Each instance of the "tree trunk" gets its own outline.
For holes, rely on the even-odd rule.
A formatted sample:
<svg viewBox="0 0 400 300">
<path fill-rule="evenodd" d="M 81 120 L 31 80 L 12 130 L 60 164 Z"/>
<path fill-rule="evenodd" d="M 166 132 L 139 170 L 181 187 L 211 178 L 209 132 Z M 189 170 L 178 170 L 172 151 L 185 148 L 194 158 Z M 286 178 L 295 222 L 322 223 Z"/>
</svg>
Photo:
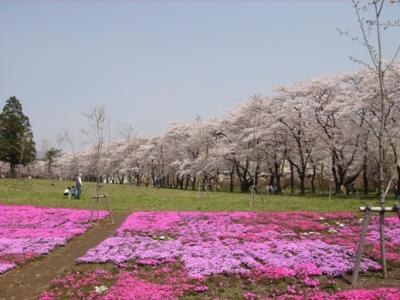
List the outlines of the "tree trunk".
<svg viewBox="0 0 400 300">
<path fill-rule="evenodd" d="M 363 172 L 362 170 L 363 176 L 363 191 L 364 195 L 368 195 L 369 188 L 368 183 L 368 177 L 367 166 L 368 168 L 367 162 L 367 158 L 368 157 L 364 156 L 363 161 Z"/>
<path fill-rule="evenodd" d="M 16 164 L 14 163 L 10 163 L 10 174 L 11 178 L 16 178 Z"/>
<path fill-rule="evenodd" d="M 278 191 L 281 191 L 281 187 L 280 178 L 281 180 L 280 167 L 279 165 L 276 161 L 274 164 L 274 174 L 275 172 L 276 185 L 278 189 Z"/>
<path fill-rule="evenodd" d="M 395 167 L 397 168 L 397 181 L 395 189 L 395 197 L 398 198 L 400 197 L 400 168 L 399 166 Z"/>
<path fill-rule="evenodd" d="M 336 151 L 333 151 L 332 156 L 332 173 L 334 181 L 335 187 L 335 193 L 338 194 L 341 192 L 341 187 L 343 184 L 342 176 L 340 175 L 341 173 L 340 166 L 341 165 L 337 166 L 336 159 Z M 337 167 L 339 167 L 339 170 L 337 170 Z"/>
<path fill-rule="evenodd" d="M 300 186 L 300 194 L 303 195 L 305 194 L 305 177 L 306 177 L 304 172 L 300 172 L 299 174 Z"/>
<path fill-rule="evenodd" d="M 189 183 L 190 179 L 190 175 L 187 175 L 186 177 L 186 181 L 184 189 L 187 190 L 188 188 Z"/>
<path fill-rule="evenodd" d="M 232 167 L 230 174 L 230 186 L 229 191 L 232 193 L 234 189 L 234 167 Z"/>
<path fill-rule="evenodd" d="M 242 193 L 248 192 L 250 187 L 253 183 L 253 181 L 250 177 L 250 181 L 248 177 L 247 178 L 248 172 L 248 162 L 246 162 L 246 166 L 243 171 L 243 174 L 240 173 L 239 164 L 240 163 L 236 163 L 236 172 L 238 176 L 240 185 L 240 189 Z"/>
<path fill-rule="evenodd" d="M 166 179 L 167 187 L 168 188 L 170 188 L 170 177 L 171 176 L 167 175 L 167 181 Z"/>
<path fill-rule="evenodd" d="M 291 192 L 293 195 L 294 191 L 294 168 L 292 163 L 290 162 L 289 161 L 290 167 L 290 180 Z"/>
<path fill-rule="evenodd" d="M 242 180 L 240 183 L 241 193 L 245 193 L 249 191 L 250 186 L 253 184 L 252 181 Z"/>
<path fill-rule="evenodd" d="M 314 194 L 316 193 L 315 186 L 315 179 L 316 171 L 316 167 L 313 163 L 313 171 L 311 179 L 311 185 L 312 193 Z"/>
<path fill-rule="evenodd" d="M 275 178 L 274 174 L 275 176 L 275 174 L 272 168 L 270 168 L 270 172 L 271 174 L 270 178 L 269 183 L 270 186 L 274 186 Z"/>
<path fill-rule="evenodd" d="M 322 191 L 324 188 L 324 166 L 325 165 L 321 164 L 320 175 L 320 182 L 319 186 Z"/>
<path fill-rule="evenodd" d="M 254 176 L 254 184 L 257 188 L 258 185 L 258 181 L 259 169 L 259 164 L 258 166 L 257 164 L 256 169 Z"/>
</svg>

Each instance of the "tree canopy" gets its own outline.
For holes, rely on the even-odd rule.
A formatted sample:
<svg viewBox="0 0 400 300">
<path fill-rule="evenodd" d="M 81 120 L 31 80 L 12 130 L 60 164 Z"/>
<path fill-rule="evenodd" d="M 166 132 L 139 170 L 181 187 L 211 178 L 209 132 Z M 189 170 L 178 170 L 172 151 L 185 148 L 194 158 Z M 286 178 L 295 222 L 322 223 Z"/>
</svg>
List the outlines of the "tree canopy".
<svg viewBox="0 0 400 300">
<path fill-rule="evenodd" d="M 8 99 L 0 115 L 0 160 L 10 163 L 10 168 L 11 176 L 15 177 L 16 173 L 15 168 L 17 164 L 26 164 L 32 162 L 36 157 L 35 143 L 33 140 L 33 135 L 29 119 L 23 112 L 21 102 L 14 96 Z"/>
</svg>

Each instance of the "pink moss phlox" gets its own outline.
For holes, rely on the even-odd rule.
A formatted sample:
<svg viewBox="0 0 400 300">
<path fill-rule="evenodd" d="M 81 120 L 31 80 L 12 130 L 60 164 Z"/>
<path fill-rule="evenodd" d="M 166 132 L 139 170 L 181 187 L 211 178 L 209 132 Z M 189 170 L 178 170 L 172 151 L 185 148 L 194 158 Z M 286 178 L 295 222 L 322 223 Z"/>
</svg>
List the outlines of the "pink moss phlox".
<svg viewBox="0 0 400 300">
<path fill-rule="evenodd" d="M 92 226 L 89 224 L 90 216 L 90 211 L 86 210 L 47 208 L 43 208 L 31 206 L 0 205 L 0 263 L 4 265 L 7 264 L 15 265 L 24 263 L 41 255 L 48 253 L 58 246 L 65 245 L 68 240 L 87 231 Z M 103 211 L 99 213 L 101 218 L 107 217 L 108 213 Z M 11 269 L 3 267 L 1 273 Z"/>
<path fill-rule="evenodd" d="M 312 276 L 317 276 L 322 275 L 322 271 L 313 263 L 307 263 L 305 264 L 300 264 L 295 267 L 295 270 L 297 274 L 307 277 Z"/>
<path fill-rule="evenodd" d="M 256 277 L 258 279 L 269 279 L 278 280 L 284 278 L 288 278 L 296 276 L 296 271 L 293 270 L 288 268 L 275 267 L 265 266 L 260 266 L 255 268 L 252 275 Z"/>
<path fill-rule="evenodd" d="M 204 285 L 198 285 L 200 286 L 195 286 L 192 290 L 195 292 L 200 293 L 208 291 L 209 287 L 208 289 L 208 286 Z"/>
<path fill-rule="evenodd" d="M 101 269 L 96 269 L 96 270 L 84 273 L 76 272 L 71 272 L 67 273 L 64 277 L 53 279 L 50 283 L 50 288 L 46 291 L 41 294 L 39 299 L 42 300 L 58 299 L 60 298 L 65 299 L 66 297 L 69 299 L 100 299 L 100 295 L 95 292 L 94 287 L 97 286 L 103 285 L 105 280 L 112 280 L 115 276 L 107 270 Z"/>
<path fill-rule="evenodd" d="M 243 294 L 244 299 L 247 300 L 253 300 L 258 299 L 257 295 L 251 292 L 247 292 Z"/>
<path fill-rule="evenodd" d="M 111 287 L 106 294 L 102 299 L 105 300 L 169 300 L 178 299 L 185 292 L 186 286 L 180 287 L 176 287 L 171 285 L 165 284 L 159 284 L 151 283 L 135 277 L 131 274 L 126 272 L 120 274 L 116 284 Z"/>
<path fill-rule="evenodd" d="M 14 269 L 12 268 L 16 267 L 16 264 L 12 263 L 1 263 L 0 261 L 0 274 L 4 273 L 9 270 Z"/>
<path fill-rule="evenodd" d="M 183 264 L 190 278 L 206 277 L 215 274 L 240 274 L 264 266 L 294 270 L 294 275 L 311 276 L 323 274 L 333 276 L 343 275 L 352 269 L 357 236 L 352 233 L 359 229 L 349 230 L 338 225 L 338 229 L 345 231 L 346 241 L 338 238 L 338 234 L 325 234 L 331 225 L 321 224 L 326 217 L 334 219 L 335 213 L 323 216 L 317 213 L 309 212 L 261 212 L 214 212 L 210 213 L 200 212 L 139 212 L 131 214 L 117 231 L 117 236 L 109 238 L 77 260 L 79 262 L 112 262 L 120 264 L 133 259 L 139 264 L 155 265 L 179 259 Z M 362 270 L 379 269 L 379 264 L 365 258 L 362 263 Z M 338 216 L 351 218 L 353 214 L 339 213 Z M 304 230 L 312 230 L 309 236 L 303 236 Z M 398 245 L 400 240 L 396 238 L 393 245 Z M 355 221 L 354 228 L 360 228 L 359 224 Z M 319 235 L 312 234 L 319 231 Z M 347 224 L 352 223 L 347 219 Z"/>
<path fill-rule="evenodd" d="M 331 294 L 326 292 L 315 290 L 311 290 L 305 291 L 303 295 L 298 295 L 294 289 L 287 294 L 272 298 L 278 300 L 345 300 L 355 300 L 359 299 L 366 300 L 396 300 L 400 299 L 400 290 L 396 288 L 381 288 L 377 289 L 355 289 L 351 290 L 341 291 Z"/>
<path fill-rule="evenodd" d="M 389 300 L 396 300 L 400 299 L 400 290 L 395 288 L 380 288 L 375 290 L 359 289 L 352 290 L 337 292 L 333 297 L 334 300 L 351 300 L 355 299 L 370 300 L 376 300 L 380 299 Z"/>
<path fill-rule="evenodd" d="M 316 287 L 320 285 L 320 281 L 317 279 L 313 279 L 308 277 L 303 280 L 304 285 L 308 286 L 309 287 Z"/>
</svg>

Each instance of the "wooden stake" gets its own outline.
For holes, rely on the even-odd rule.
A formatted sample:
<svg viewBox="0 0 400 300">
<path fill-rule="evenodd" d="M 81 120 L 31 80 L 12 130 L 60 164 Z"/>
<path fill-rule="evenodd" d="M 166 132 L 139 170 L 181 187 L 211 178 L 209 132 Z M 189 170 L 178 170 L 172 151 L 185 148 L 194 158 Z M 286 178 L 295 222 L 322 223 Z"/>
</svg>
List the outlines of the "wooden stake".
<svg viewBox="0 0 400 300">
<path fill-rule="evenodd" d="M 384 279 L 387 278 L 387 268 L 385 254 L 385 242 L 384 223 L 384 211 L 382 211 L 378 214 L 380 214 L 380 242 L 381 258 L 382 272 L 382 276 Z"/>
<path fill-rule="evenodd" d="M 110 207 L 109 198 L 107 194 L 103 194 L 105 195 L 98 195 L 92 196 L 92 203 L 90 221 L 92 224 L 93 220 L 93 213 L 96 205 L 97 217 L 96 223 L 97 222 L 99 222 L 99 203 L 100 199 L 103 199 L 105 205 L 109 213 L 110 220 L 111 222 L 109 223 L 114 224 L 112 212 Z"/>
<path fill-rule="evenodd" d="M 111 220 L 111 224 L 113 224 L 114 223 L 113 218 L 113 217 L 110 207 L 108 195 L 106 195 L 105 202 L 106 206 L 110 216 Z"/>
<path fill-rule="evenodd" d="M 361 259 L 362 259 L 365 242 L 368 226 L 370 219 L 370 206 L 367 206 L 365 212 L 362 230 L 361 232 L 359 244 L 356 258 L 355 265 L 353 272 L 351 285 L 354 287 L 356 286 L 360 269 Z"/>
</svg>

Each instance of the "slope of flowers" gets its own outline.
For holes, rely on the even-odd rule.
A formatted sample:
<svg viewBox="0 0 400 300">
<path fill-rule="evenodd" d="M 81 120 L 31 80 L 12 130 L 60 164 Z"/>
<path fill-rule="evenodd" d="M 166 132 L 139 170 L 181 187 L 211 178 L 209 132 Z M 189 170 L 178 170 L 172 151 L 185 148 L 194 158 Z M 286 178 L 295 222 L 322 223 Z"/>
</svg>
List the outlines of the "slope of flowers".
<svg viewBox="0 0 400 300">
<path fill-rule="evenodd" d="M 177 299 L 184 295 L 184 293 L 190 290 L 194 292 L 205 287 L 188 282 L 190 281 L 182 270 L 177 267 L 156 267 L 154 266 L 150 269 L 125 269 L 120 271 L 116 270 L 98 269 L 84 273 L 77 271 L 68 273 L 63 277 L 51 280 L 49 289 L 40 296 L 40 300 L 63 299 L 83 299 L 92 300 L 96 299 L 111 300 L 115 300 L 119 299 L 124 300 L 128 299 L 143 300 L 162 300 Z M 147 279 L 150 278 L 158 278 L 158 282 L 152 282 Z"/>
<path fill-rule="evenodd" d="M 28 206 L 16 206 L 0 205 L 0 274 L 5 272 L 24 262 L 31 260 L 40 255 L 48 253 L 56 247 L 64 244 L 73 237 L 84 233 L 90 226 L 89 222 L 90 218 L 90 211 L 86 210 L 43 208 Z M 105 212 L 101 212 L 100 216 L 103 218 L 108 214 Z"/>
<path fill-rule="evenodd" d="M 173 212 L 169 213 L 139 212 L 130 215 L 123 225 L 118 230 L 116 236 L 107 239 L 95 248 L 88 251 L 78 262 L 112 262 L 118 264 L 128 261 L 135 260 L 143 264 L 153 264 L 170 262 L 180 258 L 190 278 L 199 278 L 217 274 L 244 274 L 259 270 L 266 266 L 285 271 L 290 270 L 295 275 L 312 271 L 310 275 L 324 275 L 337 276 L 345 274 L 352 269 L 354 252 L 357 244 L 359 225 L 356 218 L 352 214 L 322 215 L 307 212 L 293 213 L 257 213 L 247 212 L 221 213 Z M 387 218 L 388 259 L 396 258 L 396 249 L 400 244 L 400 230 L 396 218 Z M 380 269 L 376 262 L 377 258 L 373 246 L 368 253 L 371 259 L 365 258 L 361 266 L 364 271 Z M 377 226 L 375 219 L 369 238 L 369 244 L 374 245 L 377 238 Z"/>
<path fill-rule="evenodd" d="M 77 260 L 78 263 L 111 263 L 114 267 L 113 279 L 100 293 L 98 287 L 90 289 L 90 299 L 175 299 L 195 296 L 200 293 L 205 293 L 205 298 L 219 298 L 223 289 L 232 290 L 237 294 L 231 294 L 226 298 L 249 299 L 357 299 L 400 299 L 400 290 L 393 288 L 373 290 L 362 290 L 336 291 L 335 279 L 352 271 L 362 220 L 352 213 L 330 213 L 322 214 L 307 212 L 220 212 L 216 213 L 194 212 L 137 212 L 130 215 L 113 236 L 107 239 Z M 379 270 L 378 233 L 378 220 L 373 218 L 367 240 L 366 254 L 362 264 L 362 271 Z M 391 217 L 386 219 L 386 229 L 387 249 L 389 265 L 398 263 L 400 244 L 400 223 L 397 218 Z M 47 296 L 59 294 L 65 295 L 68 290 L 59 285 L 55 285 Z M 163 277 L 164 272 L 170 275 Z"/>
</svg>

